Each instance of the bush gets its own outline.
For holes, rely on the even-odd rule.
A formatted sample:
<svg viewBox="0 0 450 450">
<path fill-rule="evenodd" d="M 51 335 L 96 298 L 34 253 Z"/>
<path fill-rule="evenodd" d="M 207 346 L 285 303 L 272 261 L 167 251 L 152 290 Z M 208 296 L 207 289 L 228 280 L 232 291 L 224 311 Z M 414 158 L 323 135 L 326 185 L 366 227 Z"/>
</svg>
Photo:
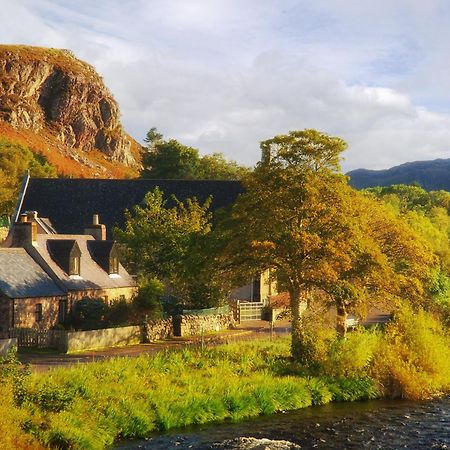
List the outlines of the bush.
<svg viewBox="0 0 450 450">
<path fill-rule="evenodd" d="M 157 319 L 161 318 L 162 314 L 161 297 L 164 291 L 164 285 L 161 281 L 154 277 L 150 277 L 148 278 L 141 278 L 139 281 L 139 290 L 137 295 L 134 300 L 134 305 L 142 312 L 152 319 Z"/>
<path fill-rule="evenodd" d="M 384 340 L 374 356 L 374 361 L 370 374 L 376 379 L 387 396 L 414 399 L 427 399 L 450 392 L 450 339 L 448 331 L 430 314 L 420 309 L 416 313 L 408 306 L 404 306 L 395 314 L 395 320 L 386 326 Z"/>
<path fill-rule="evenodd" d="M 102 299 L 95 299 L 86 297 L 74 303 L 71 316 L 71 322 L 76 328 L 87 329 L 92 329 L 101 328 L 104 324 L 105 316 L 108 310 L 108 307 Z"/>
</svg>

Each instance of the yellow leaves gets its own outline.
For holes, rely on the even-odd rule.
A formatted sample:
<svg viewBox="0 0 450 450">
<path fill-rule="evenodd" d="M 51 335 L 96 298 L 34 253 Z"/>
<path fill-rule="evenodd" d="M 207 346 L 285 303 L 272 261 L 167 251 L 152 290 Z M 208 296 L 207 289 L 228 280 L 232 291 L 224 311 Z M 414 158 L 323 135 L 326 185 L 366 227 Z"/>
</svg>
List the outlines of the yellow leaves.
<svg viewBox="0 0 450 450">
<path fill-rule="evenodd" d="M 276 244 L 273 242 L 267 240 L 263 241 L 261 241 L 253 240 L 251 243 L 252 248 L 256 249 L 265 250 L 272 250 L 276 248 Z"/>
</svg>

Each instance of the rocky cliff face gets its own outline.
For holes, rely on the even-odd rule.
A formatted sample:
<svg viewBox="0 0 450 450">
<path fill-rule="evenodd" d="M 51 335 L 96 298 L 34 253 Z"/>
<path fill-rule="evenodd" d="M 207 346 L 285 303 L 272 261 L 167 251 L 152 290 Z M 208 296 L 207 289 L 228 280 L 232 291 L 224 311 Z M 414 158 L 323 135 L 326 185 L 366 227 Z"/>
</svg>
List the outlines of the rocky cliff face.
<svg viewBox="0 0 450 450">
<path fill-rule="evenodd" d="M 49 132 L 68 149 L 78 149 L 88 154 L 92 151 L 98 150 L 104 154 L 108 160 L 119 162 L 132 167 L 137 165 L 136 160 L 131 150 L 132 141 L 124 132 L 120 123 L 118 105 L 93 67 L 75 58 L 70 51 L 21 46 L 0 46 L 0 119 L 8 123 L 17 129 L 26 129 L 38 132 L 44 129 Z M 80 159 L 79 155 L 71 156 L 75 159 Z"/>
</svg>

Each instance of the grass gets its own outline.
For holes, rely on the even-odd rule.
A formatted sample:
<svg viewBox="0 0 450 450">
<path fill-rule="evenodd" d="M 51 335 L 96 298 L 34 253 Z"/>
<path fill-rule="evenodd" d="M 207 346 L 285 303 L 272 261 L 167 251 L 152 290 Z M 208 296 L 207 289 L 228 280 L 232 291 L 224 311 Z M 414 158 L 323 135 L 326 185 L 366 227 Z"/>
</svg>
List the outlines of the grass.
<svg viewBox="0 0 450 450">
<path fill-rule="evenodd" d="M 148 436 L 153 432 L 214 422 L 236 421 L 255 416 L 323 404 L 333 401 L 351 401 L 371 399 L 383 396 L 397 396 L 409 398 L 426 398 L 450 392 L 449 370 L 450 352 L 448 332 L 423 312 L 415 313 L 406 310 L 398 313 L 396 321 L 383 331 L 358 331 L 349 335 L 347 339 L 330 338 L 330 333 L 317 337 L 314 364 L 299 363 L 290 359 L 290 342 L 288 338 L 233 343 L 204 349 L 185 349 L 130 359 L 123 358 L 52 370 L 46 373 L 21 375 L 20 366 L 10 363 L 3 366 L 0 382 L 1 393 L 5 399 L 0 406 L 0 429 L 11 442 L 22 440 L 47 447 L 66 449 L 102 449 L 113 444 L 118 438 L 140 438 Z M 392 357 L 396 349 L 400 351 L 396 360 Z"/>
</svg>

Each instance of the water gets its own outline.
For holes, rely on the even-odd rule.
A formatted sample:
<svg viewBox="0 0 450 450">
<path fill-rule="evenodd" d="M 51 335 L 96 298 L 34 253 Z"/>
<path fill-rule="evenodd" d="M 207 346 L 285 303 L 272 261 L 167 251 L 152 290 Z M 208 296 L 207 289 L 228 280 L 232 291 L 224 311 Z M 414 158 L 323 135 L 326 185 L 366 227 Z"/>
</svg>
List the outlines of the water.
<svg viewBox="0 0 450 450">
<path fill-rule="evenodd" d="M 235 424 L 218 424 L 199 427 L 188 430 L 156 435 L 145 441 L 126 443 L 118 447 L 122 449 L 160 450 L 179 449 L 195 449 L 199 450 L 226 449 L 265 450 L 316 449 L 450 449 L 450 398 L 427 402 L 377 401 L 354 403 L 331 404 L 321 407 L 306 408 L 301 410 L 253 419 Z"/>
</svg>

